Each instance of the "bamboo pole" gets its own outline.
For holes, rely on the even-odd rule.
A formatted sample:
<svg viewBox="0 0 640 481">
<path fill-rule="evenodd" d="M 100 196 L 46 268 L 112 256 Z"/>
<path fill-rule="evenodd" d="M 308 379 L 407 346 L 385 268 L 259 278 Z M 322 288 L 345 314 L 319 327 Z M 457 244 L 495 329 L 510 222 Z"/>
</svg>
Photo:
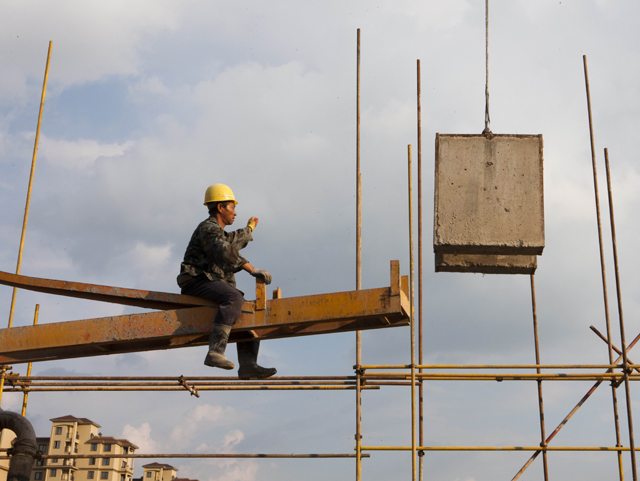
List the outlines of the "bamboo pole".
<svg viewBox="0 0 640 481">
<path fill-rule="evenodd" d="M 33 182 L 42 120 L 43 110 L 45 100 L 49 69 L 52 46 L 52 40 L 49 44 L 46 64 L 42 91 L 33 153 L 25 209 L 24 213 L 22 230 L 16 269 L 16 274 L 20 274 L 21 265 L 27 226 Z M 17 293 L 17 288 L 13 287 L 8 324 L 9 329 L 12 327 Z M 4 376 L 0 381 L 0 405 L 1 407 L 2 396 L 4 385 Z"/>
<path fill-rule="evenodd" d="M 536 304 L 535 285 L 534 275 L 532 274 L 530 278 L 532 305 L 535 350 L 536 364 L 540 364 L 539 336 L 538 335 L 537 310 Z M 537 380 L 538 397 L 539 413 L 541 437 L 541 442 L 540 446 L 544 448 L 546 444 L 545 424 L 544 419 L 544 406 L 543 399 L 542 380 Z M 545 481 L 549 480 L 548 471 L 548 467 L 547 452 L 543 450 L 543 472 Z M 537 367 L 536 373 L 541 375 L 541 369 Z"/>
<path fill-rule="evenodd" d="M 422 182 L 421 115 L 421 78 L 420 61 L 418 58 L 417 63 L 417 134 L 418 156 L 418 298 L 419 302 L 418 323 L 418 363 L 420 366 L 423 362 L 423 287 L 422 281 L 423 279 L 422 238 Z M 419 445 L 424 445 L 424 388 L 423 383 L 421 380 L 418 387 L 419 391 Z M 419 468 L 419 480 L 423 481 L 424 463 L 424 451 L 420 450 L 418 454 Z M 422 368 L 419 368 L 419 373 L 423 373 Z"/>
<path fill-rule="evenodd" d="M 25 391 L 23 397 L 23 402 L 21 415 L 24 417 L 26 416 L 26 411 L 28 399 L 28 391 Z M 39 313 L 39 304 L 37 304 L 36 303 L 33 326 L 37 325 Z M 29 361 L 27 371 L 27 376 L 31 376 L 32 365 L 31 361 L 30 363 Z"/>
<path fill-rule="evenodd" d="M 416 481 L 416 457 L 417 452 L 416 437 L 416 420 L 415 391 L 416 372 L 415 355 L 415 333 L 414 310 L 414 268 L 413 245 L 413 219 L 412 196 L 412 170 L 411 145 L 408 145 L 407 154 L 408 152 L 408 182 L 409 204 L 409 238 L 410 260 L 410 277 L 409 281 L 410 287 L 410 323 L 411 345 L 411 373 L 410 377 L 411 383 L 411 413 L 412 451 L 412 481 Z"/>
<path fill-rule="evenodd" d="M 547 437 L 546 441 L 547 445 L 568 422 L 578 410 L 582 406 L 601 384 L 603 380 L 598 380 L 582 398 L 570 412 L 558 425 L 552 433 Z M 542 449 L 540 449 L 535 452 L 520 470 L 512 479 L 512 481 L 516 481 L 532 463 L 540 453 Z M 640 341 L 640 333 L 634 339 L 626 350 L 630 350 L 634 345 Z M 619 356 L 614 362 L 614 364 L 618 363 L 623 356 Z"/>
<path fill-rule="evenodd" d="M 357 30 L 357 75 L 356 138 L 356 211 L 357 209 L 356 219 L 356 290 L 361 290 L 361 184 L 360 161 L 360 83 L 361 61 L 361 33 L 359 27 Z M 360 365 L 361 363 L 361 331 L 356 331 L 356 432 L 355 436 L 356 446 L 356 481 L 361 481 L 362 475 L 361 451 L 360 449 L 362 437 L 362 418 L 361 407 L 362 399 L 361 392 L 362 386 Z"/>
<path fill-rule="evenodd" d="M 606 327 L 608 343 L 608 350 L 609 362 L 612 363 L 613 355 L 608 296 L 602 229 L 597 171 L 592 113 L 587 61 L 586 55 L 583 55 L 583 61 L 589 125 L 591 156 L 594 186 L 596 214 L 597 218 L 598 235 L 602 285 Z M 617 446 L 622 446 L 619 422 L 618 404 L 616 387 L 612 385 L 611 387 L 614 418 L 614 426 Z M 622 453 L 618 451 L 618 464 L 620 481 L 624 481 Z"/>
<path fill-rule="evenodd" d="M 624 378 L 628 425 L 629 435 L 629 441 L 632 469 L 633 480 L 637 481 L 637 470 L 635 452 L 635 448 L 630 387 L 630 373 L 632 372 L 628 362 L 625 336 L 625 332 L 621 293 L 621 287 L 619 267 L 613 203 L 610 171 L 608 149 L 605 149 L 605 162 L 607 181 L 607 186 L 610 216 L 610 222 L 614 260 L 616 287 L 620 334 L 620 338 L 624 369 Z"/>
</svg>

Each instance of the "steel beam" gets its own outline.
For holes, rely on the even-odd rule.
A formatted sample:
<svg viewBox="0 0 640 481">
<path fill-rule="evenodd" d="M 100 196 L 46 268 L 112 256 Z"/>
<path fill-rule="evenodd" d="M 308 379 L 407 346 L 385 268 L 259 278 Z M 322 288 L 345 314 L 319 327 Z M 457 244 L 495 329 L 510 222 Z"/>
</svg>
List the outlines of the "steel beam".
<svg viewBox="0 0 640 481">
<path fill-rule="evenodd" d="M 0 363 L 18 363 L 184 347 L 206 344 L 217 306 L 201 306 L 127 315 L 0 329 Z M 391 261 L 391 287 L 270 300 L 266 299 L 264 284 L 257 284 L 257 300 L 244 302 L 242 315 L 232 330 L 231 343 L 252 339 L 269 339 L 410 325 L 407 281 L 399 276 L 399 262 Z M 107 288 L 98 293 L 114 302 L 129 304 L 132 300 L 145 303 L 168 303 L 188 296 L 147 291 L 148 298 L 136 297 L 134 290 Z M 79 289 L 78 284 L 51 281 L 63 284 L 72 284 L 73 288 L 68 291 L 66 286 L 58 286 L 62 292 L 83 293 L 88 291 L 87 285 Z M 175 297 L 163 297 L 159 294 Z"/>
</svg>

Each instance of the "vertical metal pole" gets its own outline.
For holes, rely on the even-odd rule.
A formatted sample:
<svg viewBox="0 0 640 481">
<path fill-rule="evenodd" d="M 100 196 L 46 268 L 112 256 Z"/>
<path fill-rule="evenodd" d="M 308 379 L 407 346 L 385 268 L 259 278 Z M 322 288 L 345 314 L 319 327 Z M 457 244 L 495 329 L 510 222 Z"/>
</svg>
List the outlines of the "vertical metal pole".
<svg viewBox="0 0 640 481">
<path fill-rule="evenodd" d="M 49 44 L 44 78 L 35 140 L 31 168 L 25 209 L 20 243 L 16 270 L 16 274 L 20 273 L 22 258 L 27 225 L 34 174 L 40 133 L 43 110 L 45 99 L 46 91 L 52 47 L 52 40 Z M 17 288 L 13 288 L 8 327 L 12 327 L 17 292 Z M 1 404 L 5 378 L 0 379 L 0 406 Z"/>
<path fill-rule="evenodd" d="M 356 196 L 357 206 L 356 221 L 357 225 L 356 230 L 356 290 L 361 290 L 361 184 L 360 161 L 360 62 L 361 57 L 360 40 L 360 30 L 358 27 L 357 32 L 357 110 L 356 129 L 357 133 L 356 146 L 356 180 L 357 184 L 356 189 Z M 356 432 L 355 436 L 356 444 L 356 481 L 361 481 L 362 477 L 361 440 L 362 440 L 361 423 L 361 403 L 362 393 L 361 389 L 362 385 L 361 375 L 361 331 L 356 331 Z"/>
<path fill-rule="evenodd" d="M 533 273 L 530 277 L 532 307 L 534 334 L 535 350 L 536 364 L 541 365 L 540 357 L 538 332 L 537 313 L 534 276 Z M 538 390 L 539 412 L 541 436 L 541 447 L 547 447 L 546 439 L 544 415 L 543 395 L 542 386 L 542 381 L 538 379 L 537 384 Z M 543 456 L 543 469 L 545 481 L 549 479 L 548 474 L 547 451 L 545 450 L 542 452 Z M 537 368 L 537 373 L 541 374 L 541 369 Z"/>
<path fill-rule="evenodd" d="M 634 439 L 629 376 L 631 372 L 627 355 L 627 351 L 623 315 L 618 257 L 612 194 L 608 149 L 605 149 L 605 165 L 606 169 L 611 231 L 613 248 L 616 286 L 621 342 L 621 347 L 623 360 L 625 391 L 626 399 L 630 449 L 633 481 L 637 481 L 637 471 L 635 453 L 635 443 Z"/>
<path fill-rule="evenodd" d="M 614 359 L 613 352 L 608 296 L 603 241 L 599 194 L 593 126 L 588 72 L 586 55 L 584 55 L 583 60 L 587 101 L 589 125 L 593 175 L 599 244 L 602 283 L 608 346 L 609 363 L 612 364 Z M 614 416 L 614 424 L 616 436 L 616 447 L 622 447 L 619 420 L 618 404 L 616 387 L 612 384 L 611 388 Z M 618 450 L 617 454 L 620 480 L 624 481 L 622 452 Z"/>
<path fill-rule="evenodd" d="M 23 396 L 22 415 L 24 418 L 26 415 L 26 411 L 29 391 L 25 391 Z M 37 325 L 39 313 L 39 304 L 36 304 L 33 326 Z M 28 362 L 27 376 L 31 376 L 32 364 L 32 362 Z"/>
<path fill-rule="evenodd" d="M 423 309 L 422 272 L 422 176 L 421 135 L 421 80 L 420 61 L 418 58 L 417 63 L 417 129 L 418 161 L 418 298 L 419 302 L 418 323 L 418 364 L 423 365 L 423 335 L 422 331 L 423 319 L 422 315 Z M 419 446 L 424 446 L 423 427 L 424 418 L 423 413 L 424 391 L 423 380 L 419 381 Z M 418 455 L 419 467 L 419 481 L 423 480 L 424 451 L 419 451 Z M 423 372 L 421 367 L 418 372 Z"/>
<path fill-rule="evenodd" d="M 415 334 L 414 311 L 414 272 L 413 239 L 413 220 L 412 197 L 412 173 L 411 150 L 411 145 L 408 145 L 408 180 L 409 202 L 409 237 L 410 259 L 410 318 L 411 346 L 411 412 L 412 434 L 412 481 L 416 481 L 416 428 L 415 383 L 416 379 L 415 348 Z"/>
<path fill-rule="evenodd" d="M 49 45 L 46 65 L 40 105 L 35 141 L 32 160 L 30 176 L 28 186 L 28 190 L 23 222 L 17 265 L 16 270 L 16 274 L 20 273 L 25 237 L 27 225 L 33 181 L 39 140 L 42 117 L 47 85 L 52 45 L 50 40 Z M 8 327 L 12 327 L 17 291 L 15 287 L 13 290 Z"/>
</svg>

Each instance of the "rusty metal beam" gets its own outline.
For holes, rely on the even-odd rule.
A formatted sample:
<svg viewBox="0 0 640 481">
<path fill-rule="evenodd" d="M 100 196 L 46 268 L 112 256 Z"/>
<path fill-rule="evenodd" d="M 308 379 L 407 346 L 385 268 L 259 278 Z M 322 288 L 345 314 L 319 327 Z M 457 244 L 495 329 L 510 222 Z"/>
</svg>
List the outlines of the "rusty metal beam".
<svg viewBox="0 0 640 481">
<path fill-rule="evenodd" d="M 217 307 L 190 307 L 163 311 L 27 326 L 0 330 L 0 363 L 18 363 L 184 347 L 206 344 Z M 408 315 L 409 305 L 405 280 L 399 276 L 399 262 L 391 261 L 391 287 L 271 300 L 265 298 L 263 285 L 257 285 L 258 300 L 245 302 L 241 317 L 233 329 L 230 341 L 235 342 L 251 339 L 268 339 L 401 326 L 409 325 Z"/>
<path fill-rule="evenodd" d="M 177 294 L 124 288 L 39 278 L 24 276 L 0 271 L 0 284 L 43 293 L 119 304 L 144 308 L 165 310 L 187 307 L 206 306 L 215 305 L 210 301 L 196 297 Z"/>
</svg>

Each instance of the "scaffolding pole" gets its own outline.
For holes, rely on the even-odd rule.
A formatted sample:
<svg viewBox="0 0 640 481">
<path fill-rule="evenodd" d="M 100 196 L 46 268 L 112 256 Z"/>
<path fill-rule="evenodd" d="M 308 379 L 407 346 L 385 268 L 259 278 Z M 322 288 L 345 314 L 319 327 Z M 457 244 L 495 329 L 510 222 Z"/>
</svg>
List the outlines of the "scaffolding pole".
<svg viewBox="0 0 640 481">
<path fill-rule="evenodd" d="M 593 176 L 598 235 L 601 272 L 603 296 L 607 337 L 609 362 L 612 363 L 613 355 L 612 342 L 606 273 L 603 241 L 599 193 L 596 159 L 593 123 L 587 61 L 586 55 L 584 55 L 583 60 L 589 127 L 591 155 Z M 616 446 L 622 446 L 619 422 L 618 404 L 616 387 L 612 385 L 611 387 L 614 418 L 614 424 L 616 439 Z M 620 481 L 624 481 L 622 453 L 618 450 L 618 464 Z"/>
</svg>

